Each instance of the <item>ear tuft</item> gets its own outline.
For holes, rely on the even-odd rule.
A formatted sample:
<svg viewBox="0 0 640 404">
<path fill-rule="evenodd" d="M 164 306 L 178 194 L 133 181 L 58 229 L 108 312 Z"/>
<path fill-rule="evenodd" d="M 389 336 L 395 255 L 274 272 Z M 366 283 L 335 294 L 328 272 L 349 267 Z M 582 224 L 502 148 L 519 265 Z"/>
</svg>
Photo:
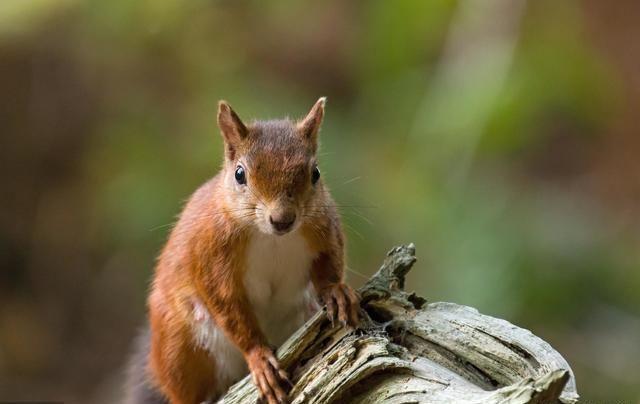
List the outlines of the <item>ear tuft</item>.
<svg viewBox="0 0 640 404">
<path fill-rule="evenodd" d="M 317 141 L 317 136 L 323 119 L 324 113 L 324 109 L 326 102 L 326 97 L 320 97 L 311 109 L 307 116 L 298 123 L 298 128 L 301 133 L 307 138 L 316 143 Z"/>
<path fill-rule="evenodd" d="M 240 144 L 246 137 L 248 132 L 246 127 L 239 117 L 227 102 L 223 100 L 219 100 L 218 107 L 217 122 L 225 142 L 225 148 L 230 159 L 234 158 L 235 151 Z"/>
</svg>

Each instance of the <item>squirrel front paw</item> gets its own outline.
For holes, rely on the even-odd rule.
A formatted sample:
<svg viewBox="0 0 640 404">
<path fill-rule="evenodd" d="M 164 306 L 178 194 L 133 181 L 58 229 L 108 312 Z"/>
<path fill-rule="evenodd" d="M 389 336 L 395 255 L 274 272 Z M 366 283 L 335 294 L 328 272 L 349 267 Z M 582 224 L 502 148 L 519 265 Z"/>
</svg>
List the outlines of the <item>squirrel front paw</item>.
<svg viewBox="0 0 640 404">
<path fill-rule="evenodd" d="M 280 369 L 278 361 L 270 348 L 265 346 L 258 346 L 249 352 L 246 359 L 254 383 L 258 389 L 261 400 L 265 400 L 270 404 L 280 404 L 287 403 L 287 395 L 283 386 L 292 387 L 285 370 Z"/>
<path fill-rule="evenodd" d="M 336 318 L 344 325 L 356 326 L 359 321 L 359 308 L 360 298 L 357 292 L 347 284 L 343 283 L 337 283 L 326 288 L 321 292 L 320 296 L 324 304 L 326 304 L 327 316 L 333 323 Z"/>
</svg>

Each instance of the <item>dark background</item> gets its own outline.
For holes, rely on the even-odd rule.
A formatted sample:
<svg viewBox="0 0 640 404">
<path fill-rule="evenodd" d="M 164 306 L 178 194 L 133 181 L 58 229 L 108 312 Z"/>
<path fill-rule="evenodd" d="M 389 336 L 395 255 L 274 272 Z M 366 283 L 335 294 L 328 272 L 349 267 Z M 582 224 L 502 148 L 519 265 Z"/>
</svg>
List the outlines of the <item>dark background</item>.
<svg viewBox="0 0 640 404">
<path fill-rule="evenodd" d="M 157 253 L 182 203 L 199 184 L 215 173 L 221 162 L 221 142 L 215 123 L 216 101 L 226 98 L 245 119 L 303 115 L 320 95 L 328 96 L 321 160 L 322 173 L 340 204 L 356 206 L 342 210 L 349 241 L 350 281 L 357 286 L 374 271 L 391 245 L 414 241 L 420 261 L 407 284 L 431 301 L 446 300 L 469 305 L 532 330 L 559 350 L 575 369 L 579 391 L 587 402 L 637 402 L 640 398 L 640 124 L 640 3 L 634 0 L 536 1 L 256 1 L 2 0 L 0 12 L 0 399 L 43 399 L 82 403 L 114 403 L 132 337 L 144 319 L 146 290 Z"/>
</svg>

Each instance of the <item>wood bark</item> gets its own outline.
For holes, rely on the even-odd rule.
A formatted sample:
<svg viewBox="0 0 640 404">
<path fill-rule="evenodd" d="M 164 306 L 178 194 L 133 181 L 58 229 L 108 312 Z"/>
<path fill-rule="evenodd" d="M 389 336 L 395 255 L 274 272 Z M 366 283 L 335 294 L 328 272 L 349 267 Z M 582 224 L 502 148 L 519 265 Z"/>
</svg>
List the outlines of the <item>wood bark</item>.
<svg viewBox="0 0 640 404">
<path fill-rule="evenodd" d="M 405 276 L 416 260 L 414 245 L 392 248 L 379 271 L 361 288 L 363 321 L 356 330 L 329 322 L 324 311 L 317 313 L 279 348 L 277 354 L 282 366 L 287 369 L 294 384 L 288 397 L 292 403 L 563 403 L 575 403 L 578 399 L 573 372 L 564 358 L 548 344 L 528 331 L 503 320 L 484 315 L 472 308 L 451 303 L 438 302 L 429 304 L 421 297 L 404 291 Z M 233 386 L 219 402 L 230 404 L 256 402 L 259 396 L 249 376 Z"/>
</svg>

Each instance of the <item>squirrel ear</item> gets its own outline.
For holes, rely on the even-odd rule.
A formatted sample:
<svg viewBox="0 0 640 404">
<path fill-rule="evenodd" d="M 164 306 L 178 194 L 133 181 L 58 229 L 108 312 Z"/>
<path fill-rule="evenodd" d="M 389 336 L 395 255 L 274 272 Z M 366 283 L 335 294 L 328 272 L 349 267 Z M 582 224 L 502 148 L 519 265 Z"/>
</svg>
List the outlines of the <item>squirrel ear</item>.
<svg viewBox="0 0 640 404">
<path fill-rule="evenodd" d="M 241 141 L 245 139 L 248 133 L 247 129 L 239 117 L 226 101 L 220 100 L 218 104 L 217 122 L 225 142 L 226 153 L 228 158 L 233 160 L 235 156 L 235 152 Z"/>
<path fill-rule="evenodd" d="M 319 98 L 305 118 L 298 122 L 298 128 L 301 133 L 307 138 L 316 143 L 318 133 L 323 119 L 324 113 L 324 108 L 326 101 L 326 97 Z"/>
</svg>

